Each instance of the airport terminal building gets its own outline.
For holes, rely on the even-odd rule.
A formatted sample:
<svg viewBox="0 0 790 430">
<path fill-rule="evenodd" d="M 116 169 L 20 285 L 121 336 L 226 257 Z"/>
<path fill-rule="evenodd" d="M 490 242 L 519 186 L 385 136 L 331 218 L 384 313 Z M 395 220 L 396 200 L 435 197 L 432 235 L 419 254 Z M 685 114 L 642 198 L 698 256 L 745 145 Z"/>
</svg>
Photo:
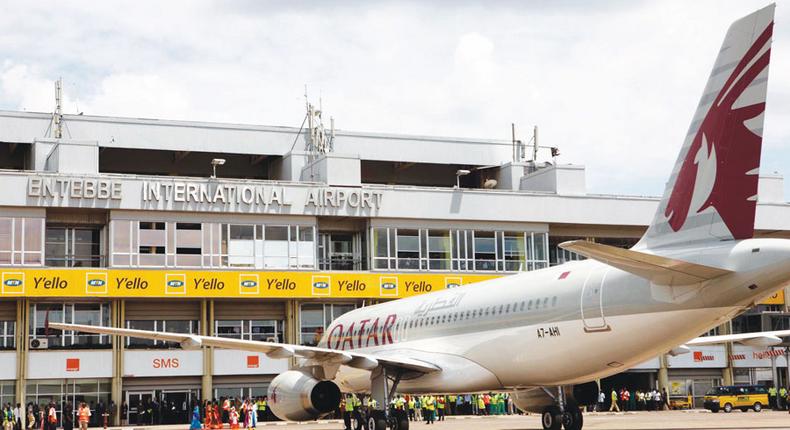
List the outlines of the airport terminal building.
<svg viewBox="0 0 790 430">
<path fill-rule="evenodd" d="M 314 344 L 332 319 L 356 307 L 554 265 L 578 257 L 556 247 L 563 241 L 580 238 L 628 248 L 639 239 L 657 208 L 658 197 L 590 194 L 586 191 L 584 166 L 532 161 L 531 150 L 505 141 L 335 131 L 322 127 L 317 114 L 310 112 L 304 128 L 211 123 L 0 111 L 0 402 L 99 401 L 128 405 L 129 421 L 134 422 L 139 402 L 155 397 L 180 409 L 196 399 L 264 395 L 269 380 L 289 366 L 288 359 L 272 360 L 261 354 L 214 349 L 186 350 L 168 343 L 47 330 L 46 320 L 307 344 Z M 754 383 L 772 380 L 775 365 L 780 383 L 786 383 L 787 353 L 785 347 L 716 346 L 694 348 L 686 355 L 658 357 L 602 383 L 605 387 L 667 385 L 673 394 L 701 396 L 709 386 L 722 383 Z M 756 224 L 758 236 L 790 238 L 790 206 L 785 202 L 782 176 L 761 176 Z M 790 328 L 786 297 L 783 291 L 717 331 L 723 333 Z M 548 149 L 538 148 L 538 159 L 551 159 Z"/>
</svg>

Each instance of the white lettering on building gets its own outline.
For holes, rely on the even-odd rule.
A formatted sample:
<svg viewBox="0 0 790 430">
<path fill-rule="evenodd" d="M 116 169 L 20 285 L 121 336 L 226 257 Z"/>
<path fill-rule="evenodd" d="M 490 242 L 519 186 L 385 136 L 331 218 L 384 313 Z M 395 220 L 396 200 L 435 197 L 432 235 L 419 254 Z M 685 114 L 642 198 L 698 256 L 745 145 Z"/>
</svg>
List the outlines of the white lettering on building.
<svg viewBox="0 0 790 430">
<path fill-rule="evenodd" d="M 80 178 L 50 178 L 32 177 L 28 179 L 27 196 L 32 197 L 50 199 L 86 199 L 119 200 L 122 198 L 122 182 L 115 180 Z"/>
</svg>

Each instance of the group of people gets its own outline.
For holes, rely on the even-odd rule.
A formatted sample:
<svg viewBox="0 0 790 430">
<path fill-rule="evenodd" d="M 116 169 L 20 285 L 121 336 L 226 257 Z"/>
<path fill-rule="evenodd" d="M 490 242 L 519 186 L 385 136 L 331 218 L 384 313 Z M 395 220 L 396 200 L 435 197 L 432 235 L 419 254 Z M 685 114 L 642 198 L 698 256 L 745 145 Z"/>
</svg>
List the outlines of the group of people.
<svg viewBox="0 0 790 430">
<path fill-rule="evenodd" d="M 88 428 L 89 422 L 92 416 L 90 409 L 84 402 L 79 405 L 76 416 L 74 414 L 74 409 L 71 402 L 64 402 L 61 419 L 59 420 L 56 405 L 53 401 L 48 404 L 40 405 L 28 403 L 26 409 L 22 409 L 18 402 L 15 407 L 8 403 L 3 406 L 2 412 L 3 424 L 3 430 L 23 430 L 23 428 L 30 430 L 36 429 L 41 430 L 56 430 L 60 425 L 65 430 L 74 430 L 75 418 L 80 429 L 84 430 Z M 23 413 L 24 415 L 24 426 L 23 423 Z"/>
<path fill-rule="evenodd" d="M 623 387 L 618 391 L 613 387 L 609 397 L 609 406 L 608 411 L 613 411 L 617 412 L 626 411 L 654 411 L 670 409 L 669 400 L 666 389 L 662 391 L 657 389 L 641 390 L 630 389 Z M 597 409 L 599 411 L 603 411 L 607 410 L 605 404 L 607 399 L 603 390 L 599 394 Z"/>
<path fill-rule="evenodd" d="M 790 410 L 790 391 L 785 387 L 780 387 L 778 390 L 775 386 L 768 387 L 769 403 L 771 408 L 777 410 Z"/>
<path fill-rule="evenodd" d="M 391 401 L 390 407 L 407 415 L 410 421 L 423 421 L 427 424 L 431 424 L 437 421 L 443 421 L 447 415 L 501 415 L 518 413 L 509 394 L 505 393 L 488 393 L 483 394 L 420 395 L 422 396 L 401 395 L 395 396 Z M 347 429 L 351 429 L 352 418 L 362 422 L 367 411 L 376 407 L 376 401 L 368 396 L 358 396 L 354 394 L 348 394 L 342 398 L 340 408 L 341 414 Z"/>
<path fill-rule="evenodd" d="M 242 427 L 246 429 L 254 429 L 259 421 L 268 421 L 274 418 L 268 406 L 268 400 L 267 395 L 253 399 L 247 398 L 242 400 L 238 398 L 219 398 L 221 400 L 205 401 L 200 405 L 195 404 L 193 407 L 190 428 L 194 430 L 203 429 L 222 429 L 226 424 L 232 429 L 238 429 Z"/>
</svg>

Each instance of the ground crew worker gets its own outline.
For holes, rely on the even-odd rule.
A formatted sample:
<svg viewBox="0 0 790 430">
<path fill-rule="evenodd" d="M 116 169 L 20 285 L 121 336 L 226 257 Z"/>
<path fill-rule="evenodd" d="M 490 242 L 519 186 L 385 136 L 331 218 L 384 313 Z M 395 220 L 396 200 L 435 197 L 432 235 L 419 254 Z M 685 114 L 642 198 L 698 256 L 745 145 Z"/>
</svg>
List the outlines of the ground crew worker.
<svg viewBox="0 0 790 430">
<path fill-rule="evenodd" d="M 784 386 L 779 389 L 779 395 L 777 399 L 779 403 L 779 408 L 783 410 L 785 409 L 787 404 L 785 400 L 787 396 L 787 390 Z"/>
<path fill-rule="evenodd" d="M 611 396 L 611 404 L 609 410 L 609 411 L 613 411 L 620 412 L 620 410 L 618 406 L 618 395 L 616 391 L 617 390 L 612 389 Z"/>
<path fill-rule="evenodd" d="M 773 386 L 768 389 L 769 399 L 769 404 L 772 409 L 776 409 L 776 403 L 777 389 Z"/>
<path fill-rule="evenodd" d="M 351 430 L 351 419 L 353 414 L 354 408 L 354 401 L 351 395 L 346 395 L 341 402 L 341 409 L 343 412 L 343 419 L 345 427 L 345 430 Z"/>
<path fill-rule="evenodd" d="M 408 396 L 407 404 L 408 412 L 408 417 L 409 421 L 414 421 L 415 419 L 415 401 L 414 397 L 410 396 Z"/>
<path fill-rule="evenodd" d="M 78 416 L 79 426 L 80 430 L 86 430 L 88 427 L 88 423 L 90 419 L 91 413 L 90 409 L 87 406 L 85 402 L 82 402 L 78 411 Z"/>
<path fill-rule="evenodd" d="M 449 409 L 450 410 L 446 410 L 445 413 L 451 415 L 456 415 L 457 412 L 456 405 L 458 398 L 456 395 L 451 395 L 447 397 Z"/>
<path fill-rule="evenodd" d="M 486 413 L 484 400 L 482 395 L 477 395 L 477 399 L 476 401 L 478 409 L 478 415 L 485 415 Z"/>
<path fill-rule="evenodd" d="M 433 424 L 435 420 L 435 415 L 436 401 L 434 397 L 429 395 L 424 397 L 424 410 L 425 420 L 426 424 Z"/>
<path fill-rule="evenodd" d="M 444 396 L 438 396 L 437 398 L 436 405 L 438 417 L 438 421 L 444 421 L 446 402 L 446 400 Z"/>
</svg>

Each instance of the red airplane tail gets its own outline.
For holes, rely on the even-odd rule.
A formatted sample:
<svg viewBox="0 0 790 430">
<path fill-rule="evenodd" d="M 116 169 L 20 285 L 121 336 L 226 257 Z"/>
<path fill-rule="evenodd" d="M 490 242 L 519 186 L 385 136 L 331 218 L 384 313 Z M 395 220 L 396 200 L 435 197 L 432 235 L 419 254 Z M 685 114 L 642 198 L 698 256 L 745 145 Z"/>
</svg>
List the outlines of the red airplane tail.
<svg viewBox="0 0 790 430">
<path fill-rule="evenodd" d="M 775 5 L 770 5 L 733 23 L 728 31 L 698 106 L 662 199 L 653 221 L 637 247 L 652 248 L 699 242 L 746 239 L 753 236 L 766 95 Z"/>
</svg>

